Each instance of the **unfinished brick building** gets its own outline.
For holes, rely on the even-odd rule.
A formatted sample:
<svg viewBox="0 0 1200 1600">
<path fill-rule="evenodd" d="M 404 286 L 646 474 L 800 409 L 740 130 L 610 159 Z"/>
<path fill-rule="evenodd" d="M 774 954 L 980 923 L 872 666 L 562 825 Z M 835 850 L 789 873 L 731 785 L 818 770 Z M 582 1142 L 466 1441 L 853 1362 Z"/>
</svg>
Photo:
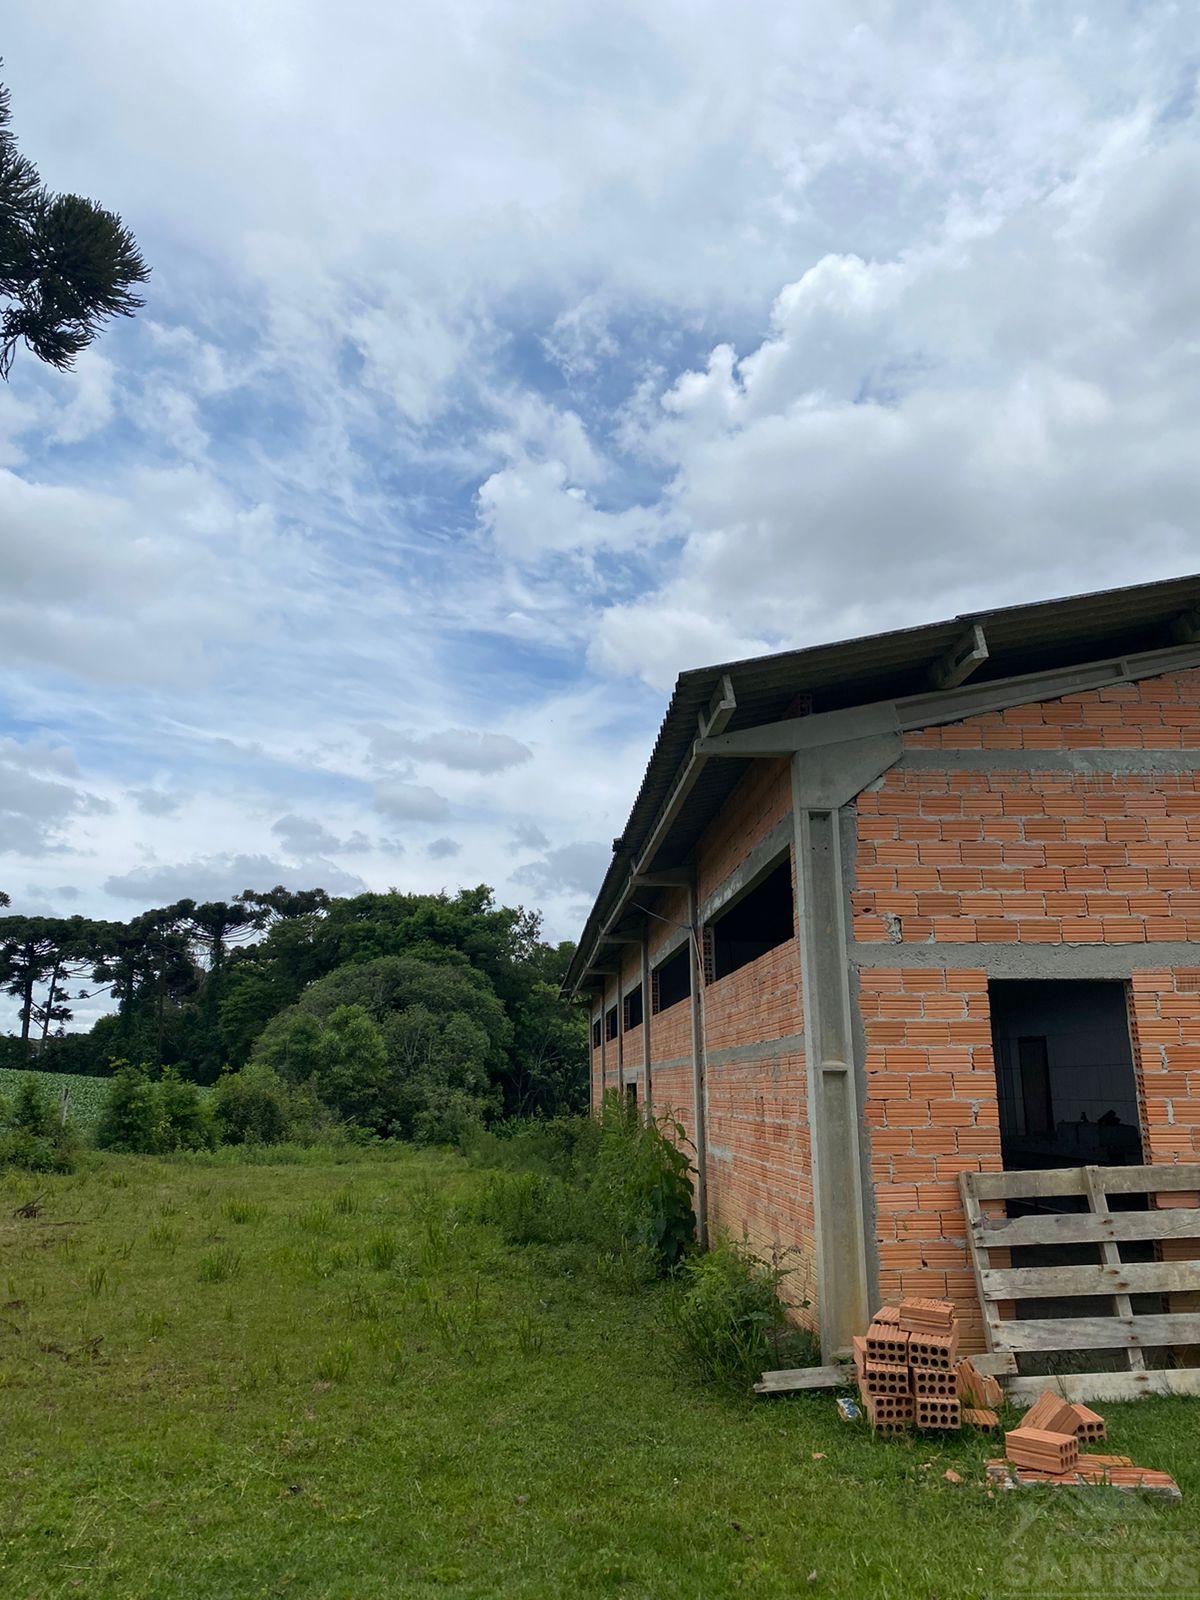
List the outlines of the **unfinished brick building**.
<svg viewBox="0 0 1200 1600">
<path fill-rule="evenodd" d="M 829 1352 L 846 1347 L 880 1302 L 915 1293 L 954 1300 L 971 1348 L 982 1332 L 957 1179 L 959 1172 L 1198 1160 L 1200 1141 L 1200 577 L 1032 605 L 685 673 L 679 679 L 638 796 L 583 934 L 568 986 L 592 1005 L 592 1102 L 612 1087 L 680 1120 L 693 1147 L 700 1228 L 725 1231 L 792 1268 L 788 1291 Z"/>
</svg>

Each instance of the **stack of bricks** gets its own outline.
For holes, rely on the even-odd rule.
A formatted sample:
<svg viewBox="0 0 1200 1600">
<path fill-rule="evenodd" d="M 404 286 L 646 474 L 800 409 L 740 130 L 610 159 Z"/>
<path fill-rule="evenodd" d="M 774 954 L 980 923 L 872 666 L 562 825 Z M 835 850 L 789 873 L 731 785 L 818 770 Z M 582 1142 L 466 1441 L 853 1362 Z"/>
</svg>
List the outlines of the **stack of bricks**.
<svg viewBox="0 0 1200 1600">
<path fill-rule="evenodd" d="M 877 1432 L 899 1433 L 911 1426 L 938 1431 L 957 1430 L 961 1423 L 961 1401 L 956 1357 L 959 1335 L 954 1307 L 948 1302 L 912 1297 L 896 1307 L 885 1306 L 877 1313 L 865 1337 L 853 1339 L 857 1381 L 865 1412 Z"/>
<path fill-rule="evenodd" d="M 1086 1406 L 1070 1403 L 1047 1389 L 1024 1416 L 1019 1427 L 1005 1434 L 1005 1459 L 988 1461 L 988 1478 L 1010 1486 L 1021 1487 L 1037 1484 L 1075 1487 L 1100 1483 L 1121 1489 L 1140 1489 L 1171 1499 L 1179 1499 L 1179 1489 L 1169 1474 L 1136 1466 L 1130 1457 L 1084 1452 L 1079 1446 L 1102 1441 L 1106 1435 L 1104 1419 Z"/>
</svg>

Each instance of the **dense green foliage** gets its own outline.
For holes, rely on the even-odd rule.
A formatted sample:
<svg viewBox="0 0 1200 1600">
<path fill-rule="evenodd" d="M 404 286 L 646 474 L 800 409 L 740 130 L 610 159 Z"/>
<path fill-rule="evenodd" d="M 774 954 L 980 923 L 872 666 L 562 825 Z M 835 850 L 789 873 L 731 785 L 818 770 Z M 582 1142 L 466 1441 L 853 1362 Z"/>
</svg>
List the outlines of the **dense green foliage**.
<svg viewBox="0 0 1200 1600">
<path fill-rule="evenodd" d="M 509 1243 L 581 1244 L 598 1259 L 602 1272 L 633 1287 L 670 1272 L 695 1245 L 695 1229 L 690 1168 L 682 1143 L 682 1131 L 675 1122 L 644 1123 L 626 1099 L 614 1092 L 606 1096 L 600 1117 L 559 1118 L 546 1123 L 530 1122 L 498 1134 L 478 1135 L 467 1147 L 474 1161 L 503 1168 L 492 1175 L 481 1196 L 481 1218 L 497 1225 Z"/>
<path fill-rule="evenodd" d="M 1200 1488 L 1200 1403 L 1168 1399 L 1104 1406 L 1111 1449 L 1174 1472 L 1185 1494 L 1179 1507 L 1108 1491 L 989 1494 L 983 1471 L 995 1438 L 975 1433 L 883 1439 L 839 1420 L 828 1392 L 764 1402 L 700 1380 L 666 1323 L 669 1283 L 629 1294 L 592 1272 L 563 1270 L 567 1252 L 508 1246 L 494 1226 L 473 1220 L 491 1172 L 446 1155 L 394 1143 L 368 1150 L 231 1147 L 170 1158 L 92 1156 L 73 1176 L 0 1176 L 0 1243 L 8 1282 L 0 1356 L 5 1442 L 0 1466 L 0 1591 L 7 1600 L 223 1600 L 282 1595 L 297 1600 L 560 1600 L 560 1596 L 711 1600 L 917 1600 L 1047 1594 L 1188 1594 L 1196 1592 L 1195 1510 Z M 38 1215 L 13 1215 L 36 1199 Z"/>
<path fill-rule="evenodd" d="M 202 1101 L 198 1087 L 169 1070 L 153 1080 L 142 1067 L 122 1062 L 114 1073 L 95 1131 L 95 1143 L 102 1149 L 132 1153 L 159 1153 L 206 1148 L 214 1142 L 214 1124 L 210 1108 Z"/>
<path fill-rule="evenodd" d="M 587 1052 L 586 1021 L 558 995 L 572 948 L 542 942 L 536 915 L 497 904 L 484 886 L 450 895 L 369 894 L 332 900 L 320 890 L 247 892 L 232 903 L 181 901 L 117 925 L 78 918 L 0 917 L 0 987 L 17 1000 L 21 1037 L 0 1041 L 2 1064 L 109 1074 L 127 1060 L 151 1074 L 170 1067 L 184 1083 L 222 1083 L 215 1133 L 235 1141 L 264 1137 L 268 1128 L 320 1127 L 331 1117 L 367 1133 L 433 1142 L 461 1139 L 471 1126 L 496 1117 L 574 1110 L 584 1102 Z M 79 996 L 110 994 L 116 1007 L 85 1035 L 65 1033 Z M 264 1071 L 240 1098 L 227 1077 L 251 1064 Z"/>
</svg>

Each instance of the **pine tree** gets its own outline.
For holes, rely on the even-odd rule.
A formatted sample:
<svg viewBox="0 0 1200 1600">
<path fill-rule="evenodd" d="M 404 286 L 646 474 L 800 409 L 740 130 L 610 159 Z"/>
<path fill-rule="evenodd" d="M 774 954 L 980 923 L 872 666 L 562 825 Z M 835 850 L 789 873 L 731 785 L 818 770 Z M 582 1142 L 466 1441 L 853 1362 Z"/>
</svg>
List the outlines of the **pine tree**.
<svg viewBox="0 0 1200 1600">
<path fill-rule="evenodd" d="M 111 317 L 130 316 L 145 303 L 133 290 L 150 276 L 132 235 L 117 215 L 78 195 L 52 193 L 42 184 L 35 165 L 19 153 L 12 133 L 9 90 L 0 85 L 0 303 L 0 375 L 7 379 L 18 344 L 23 341 L 40 359 L 57 368 L 68 369 Z"/>
</svg>

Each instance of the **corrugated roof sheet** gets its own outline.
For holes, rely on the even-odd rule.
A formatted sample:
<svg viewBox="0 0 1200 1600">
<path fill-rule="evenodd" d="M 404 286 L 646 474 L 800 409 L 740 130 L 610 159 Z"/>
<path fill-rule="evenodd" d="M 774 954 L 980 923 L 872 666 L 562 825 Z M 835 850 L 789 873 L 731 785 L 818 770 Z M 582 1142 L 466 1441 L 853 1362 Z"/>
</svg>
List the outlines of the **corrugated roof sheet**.
<svg viewBox="0 0 1200 1600">
<path fill-rule="evenodd" d="M 586 924 L 565 986 L 576 988 L 593 956 L 592 947 L 671 794 L 695 738 L 698 716 L 707 709 L 724 675 L 733 682 L 738 707 L 728 728 L 730 732 L 786 717 L 799 696 L 811 697 L 811 711 L 824 712 L 927 691 L 929 667 L 954 646 L 972 622 L 984 626 L 990 657 L 970 680 L 975 684 L 1112 655 L 1130 654 L 1168 644 L 1170 623 L 1200 603 L 1200 573 L 1175 579 L 968 614 L 922 626 L 688 670 L 679 675 L 620 842 Z M 652 866 L 681 865 L 746 769 L 746 763 L 725 759 L 707 764 Z"/>
</svg>

